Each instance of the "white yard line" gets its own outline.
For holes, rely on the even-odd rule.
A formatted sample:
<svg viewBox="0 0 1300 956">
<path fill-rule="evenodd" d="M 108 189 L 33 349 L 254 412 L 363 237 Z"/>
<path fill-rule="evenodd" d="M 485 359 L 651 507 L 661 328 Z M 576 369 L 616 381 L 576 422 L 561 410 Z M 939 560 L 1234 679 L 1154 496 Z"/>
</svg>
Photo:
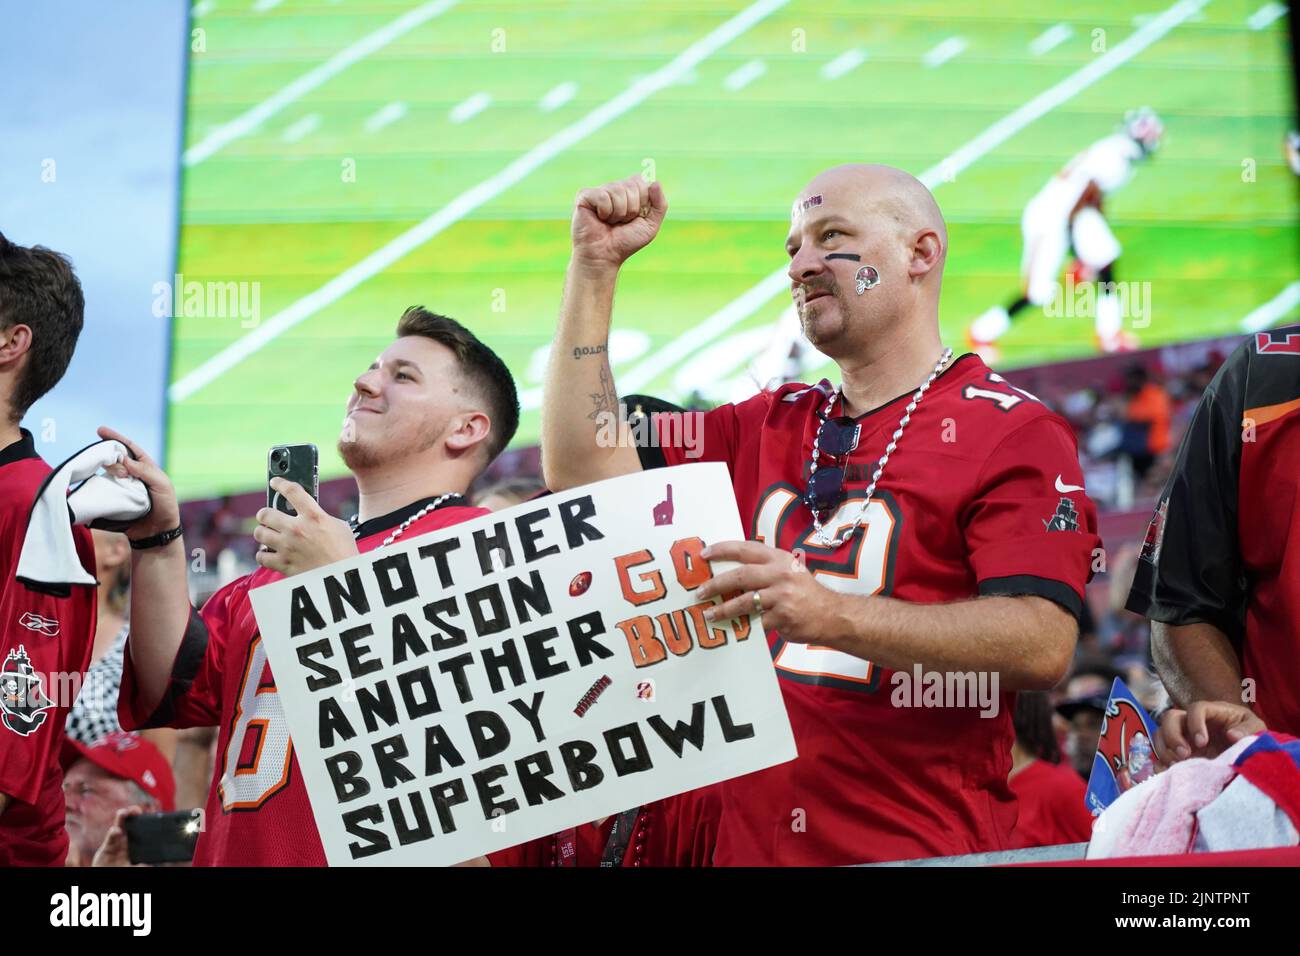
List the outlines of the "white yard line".
<svg viewBox="0 0 1300 956">
<path fill-rule="evenodd" d="M 298 300 L 187 373 L 169 387 L 169 399 L 174 402 L 183 401 L 288 331 L 396 262 L 484 204 L 491 201 L 550 160 L 628 112 L 687 73 L 718 50 L 787 4 L 790 0 L 758 0 L 680 53 L 676 58 L 514 160 L 507 167 L 458 196 L 449 203 L 306 296 Z"/>
<path fill-rule="evenodd" d="M 847 51 L 824 65 L 820 71 L 822 77 L 829 80 L 838 78 L 855 69 L 867 60 L 867 54 L 860 49 L 855 48 Z"/>
<path fill-rule="evenodd" d="M 262 13 L 270 11 L 281 4 L 284 0 L 256 0 L 251 9 L 257 13 Z"/>
<path fill-rule="evenodd" d="M 726 77 L 723 82 L 724 88 L 731 92 L 738 92 L 763 75 L 767 70 L 766 64 L 761 60 L 755 59 L 746 63 L 735 70 Z"/>
<path fill-rule="evenodd" d="M 461 124 L 485 110 L 492 103 L 492 97 L 488 93 L 480 91 L 453 107 L 449 114 L 449 120 L 454 124 Z"/>
<path fill-rule="evenodd" d="M 297 143 L 313 132 L 320 126 L 323 117 L 318 113 L 312 113 L 296 121 L 284 130 L 281 138 L 285 143 Z"/>
<path fill-rule="evenodd" d="M 1258 307 L 1240 320 L 1240 327 L 1247 332 L 1258 332 L 1270 327 L 1287 314 L 1300 303 L 1300 281 L 1295 281 L 1288 285 L 1274 298 Z"/>
<path fill-rule="evenodd" d="M 286 86 L 270 97 L 231 121 L 218 127 L 202 140 L 185 151 L 181 159 L 185 166 L 193 166 L 206 160 L 231 142 L 252 132 L 267 120 L 360 60 L 381 49 L 412 30 L 455 6 L 459 0 L 430 0 L 356 42 Z"/>
<path fill-rule="evenodd" d="M 1067 24 L 1061 23 L 1050 28 L 1030 42 L 1029 47 L 1030 51 L 1036 56 L 1044 55 L 1070 38 L 1073 34 L 1073 29 Z"/>
<path fill-rule="evenodd" d="M 364 126 L 366 131 L 372 133 L 376 132 L 404 117 L 408 111 L 408 105 L 402 101 L 396 101 L 386 105 L 366 120 Z"/>
<path fill-rule="evenodd" d="M 929 189 L 934 190 L 1043 115 L 1109 74 L 1200 11 L 1210 0 L 1181 0 L 1104 54 L 1000 120 L 918 177 Z M 704 321 L 668 343 L 616 380 L 620 389 L 629 393 L 642 388 L 681 357 L 727 331 L 756 312 L 790 283 L 786 270 L 784 266 L 769 275 Z M 710 333 L 704 338 L 701 329 Z"/>
<path fill-rule="evenodd" d="M 1278 2 L 1271 2 L 1262 7 L 1248 18 L 1247 25 L 1253 30 L 1263 30 L 1288 12 L 1285 4 Z"/>
<path fill-rule="evenodd" d="M 922 59 L 923 64 L 928 68 L 937 68 L 960 54 L 967 48 L 968 43 L 963 37 L 951 37 L 946 39 L 925 54 Z"/>
<path fill-rule="evenodd" d="M 215 0 L 199 0 L 191 7 L 191 15 L 196 18 L 205 16 L 215 8 Z"/>
<path fill-rule="evenodd" d="M 1026 103 L 918 177 L 932 189 L 948 175 L 954 176 L 1036 120 L 1102 79 L 1156 42 L 1207 5 L 1210 0 L 1182 0 L 1071 75 Z"/>
<path fill-rule="evenodd" d="M 554 87 L 543 96 L 539 102 L 539 108 L 544 112 L 551 112 L 564 105 L 574 98 L 578 89 L 577 84 L 572 81 L 567 81 Z"/>
</svg>

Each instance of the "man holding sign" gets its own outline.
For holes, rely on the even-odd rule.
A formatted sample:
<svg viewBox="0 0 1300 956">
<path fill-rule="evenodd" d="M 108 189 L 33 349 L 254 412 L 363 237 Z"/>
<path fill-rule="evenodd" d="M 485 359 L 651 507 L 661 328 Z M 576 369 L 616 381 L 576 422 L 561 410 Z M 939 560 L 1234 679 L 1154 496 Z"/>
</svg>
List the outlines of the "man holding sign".
<svg viewBox="0 0 1300 956">
<path fill-rule="evenodd" d="M 464 491 L 511 440 L 519 412 L 514 382 L 501 359 L 459 323 L 414 306 L 403 314 L 394 341 L 355 382 L 338 450 L 359 485 L 359 513 L 353 526 L 327 515 L 303 489 L 277 478 L 271 483 L 297 510 L 294 517 L 267 508 L 258 513 L 261 569 L 222 588 L 197 613 L 189 607 L 186 579 L 187 558 L 175 495 L 168 477 L 129 440 L 104 428 L 100 434 L 123 441 L 139 459 L 124 461 L 120 467 L 149 485 L 153 510 L 128 532 L 134 548 L 132 618 L 118 712 L 124 728 L 220 726 L 216 765 L 195 861 L 199 865 L 324 865 L 326 861 L 249 592 L 284 577 L 489 513 L 466 505 Z"/>
<path fill-rule="evenodd" d="M 743 533 L 725 465 L 712 463 L 635 474 L 525 503 L 260 587 L 250 593 L 327 859 L 333 865 L 447 865 L 489 854 L 494 862 L 624 866 L 706 863 L 712 856 L 709 794 L 694 791 L 795 758 L 795 742 L 766 647 L 748 615 L 724 624 L 704 617 L 717 601 L 699 596 L 704 584 L 730 567 L 703 559 L 704 542 L 736 539 Z M 670 487 L 677 492 L 671 518 L 653 506 Z"/>
<path fill-rule="evenodd" d="M 660 417 L 651 441 L 634 441 L 618 402 L 606 351 L 616 278 L 623 261 L 653 240 L 668 210 L 663 189 L 638 177 L 579 192 L 572 222 L 573 253 L 544 395 L 542 449 L 547 485 L 555 490 L 693 459 L 726 463 L 750 540 L 713 543 L 702 557 L 742 563 L 700 586 L 697 599 L 726 598 L 711 620 L 761 613 L 799 753 L 796 760 L 725 783 L 715 863 L 826 865 L 1007 849 L 1017 814 L 1008 781 L 1013 691 L 1053 687 L 1069 666 L 1095 547 L 1095 510 L 1085 494 L 1073 434 L 1061 419 L 968 354 L 956 359 L 940 343 L 937 308 L 948 236 L 940 212 L 926 187 L 900 169 L 845 165 L 818 175 L 795 201 L 786 246 L 794 301 L 808 340 L 840 365 L 842 387 L 787 385 L 704 415 L 702 455 L 673 439 L 674 418 Z M 951 692 L 981 681 L 993 684 L 993 706 L 978 707 Z"/>
</svg>

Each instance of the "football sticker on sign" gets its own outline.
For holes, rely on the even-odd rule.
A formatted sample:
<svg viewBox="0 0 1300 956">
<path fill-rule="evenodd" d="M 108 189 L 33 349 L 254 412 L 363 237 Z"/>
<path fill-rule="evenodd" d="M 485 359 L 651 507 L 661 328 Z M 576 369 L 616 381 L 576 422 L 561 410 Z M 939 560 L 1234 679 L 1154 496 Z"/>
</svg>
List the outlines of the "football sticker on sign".
<svg viewBox="0 0 1300 956">
<path fill-rule="evenodd" d="M 252 601 L 330 865 L 417 865 L 457 863 L 664 798 L 788 761 L 796 756 L 792 734 L 758 618 L 707 623 L 695 589 L 729 564 L 710 565 L 699 554 L 708 543 L 744 537 L 725 465 L 703 463 L 625 476 L 516 506 L 256 589 Z M 673 523 L 663 525 L 642 502 L 662 500 L 666 481 L 676 486 Z"/>
</svg>

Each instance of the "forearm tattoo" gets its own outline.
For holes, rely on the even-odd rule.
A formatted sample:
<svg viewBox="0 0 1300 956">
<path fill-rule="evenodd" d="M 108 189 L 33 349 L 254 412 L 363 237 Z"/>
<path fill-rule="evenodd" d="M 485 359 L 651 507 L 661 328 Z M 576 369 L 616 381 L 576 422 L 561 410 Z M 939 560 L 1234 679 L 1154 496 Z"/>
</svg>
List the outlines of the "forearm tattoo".
<svg viewBox="0 0 1300 956">
<path fill-rule="evenodd" d="M 603 362 L 600 372 L 600 390 L 589 395 L 594 407 L 587 418 L 600 423 L 602 414 L 615 413 L 617 409 L 618 399 L 608 362 Z"/>
</svg>

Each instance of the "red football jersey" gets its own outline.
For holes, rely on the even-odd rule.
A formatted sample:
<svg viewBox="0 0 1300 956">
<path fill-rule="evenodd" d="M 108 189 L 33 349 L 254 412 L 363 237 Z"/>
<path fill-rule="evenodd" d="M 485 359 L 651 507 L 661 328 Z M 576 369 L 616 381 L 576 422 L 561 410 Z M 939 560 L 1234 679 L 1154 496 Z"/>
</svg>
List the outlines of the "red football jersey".
<svg viewBox="0 0 1300 956">
<path fill-rule="evenodd" d="M 1074 435 L 1061 418 L 968 353 L 952 363 L 928 390 L 888 463 L 860 531 L 838 549 L 820 547 L 804 502 L 812 444 L 832 387 L 790 385 L 705 414 L 702 450 L 681 447 L 682 424 L 660 415 L 656 420 L 660 449 L 642 449 L 642 464 L 720 461 L 728 463 L 741 516 L 751 538 L 791 551 L 802 548 L 808 568 L 827 588 L 854 595 L 886 595 L 916 603 L 953 602 L 985 595 L 1039 595 L 1078 615 L 1097 546 L 1095 509 L 1085 494 Z M 978 707 L 893 706 L 897 692 L 916 702 L 894 672 L 825 647 L 787 643 L 772 631 L 767 636 L 800 756 L 793 761 L 725 783 L 716 865 L 834 865 L 1006 849 L 1017 813 L 1008 787 L 1014 694 L 1002 691 L 996 717 L 982 718 Z M 911 392 L 857 418 L 862 427 L 847 479 L 848 498 L 827 523 L 831 531 L 848 527 L 856 516 L 872 473 L 910 398 Z"/>
<path fill-rule="evenodd" d="M 1018 801 L 1018 816 L 1012 844 L 1018 848 L 1046 846 L 1089 841 L 1091 836 L 1093 818 L 1085 804 L 1086 784 L 1068 763 L 1056 764 L 1040 759 L 1036 759 L 1009 779 L 1010 786 Z"/>
<path fill-rule="evenodd" d="M 15 578 L 32 505 L 51 468 L 36 454 L 31 434 L 24 429 L 20 440 L 0 450 L 0 791 L 12 799 L 0 819 L 0 867 L 64 864 L 69 842 L 64 827 L 65 807 L 59 758 L 66 718 L 91 660 L 96 624 L 96 592 L 93 586 L 70 586 L 65 596 L 30 589 Z M 91 575 L 96 572 L 90 530 L 74 525 L 73 534 L 81 564 Z"/>
<path fill-rule="evenodd" d="M 129 636 L 119 702 L 119 715 L 123 728 L 220 726 L 213 779 L 206 807 L 206 826 L 197 843 L 194 864 L 221 866 L 325 866 L 326 860 L 248 593 L 283 577 L 276 572 L 261 568 L 217 591 L 192 618 L 174 664 L 170 685 L 154 714 L 145 713 L 137 695 Z M 423 500 L 391 514 L 364 522 L 357 544 L 362 553 L 379 547 L 390 531 L 426 504 Z M 475 507 L 445 507 L 432 512 L 410 526 L 402 537 L 407 539 L 490 513 Z"/>
<path fill-rule="evenodd" d="M 719 790 L 715 785 L 677 795 L 645 806 L 638 816 L 621 864 L 626 867 L 696 867 L 712 865 L 720 808 Z M 550 867 L 560 865 L 560 835 L 551 835 L 488 855 L 493 867 Z M 599 825 L 588 823 L 574 828 L 573 840 L 576 858 L 572 865 L 580 867 L 600 867 L 616 818 L 611 816 Z"/>
</svg>

